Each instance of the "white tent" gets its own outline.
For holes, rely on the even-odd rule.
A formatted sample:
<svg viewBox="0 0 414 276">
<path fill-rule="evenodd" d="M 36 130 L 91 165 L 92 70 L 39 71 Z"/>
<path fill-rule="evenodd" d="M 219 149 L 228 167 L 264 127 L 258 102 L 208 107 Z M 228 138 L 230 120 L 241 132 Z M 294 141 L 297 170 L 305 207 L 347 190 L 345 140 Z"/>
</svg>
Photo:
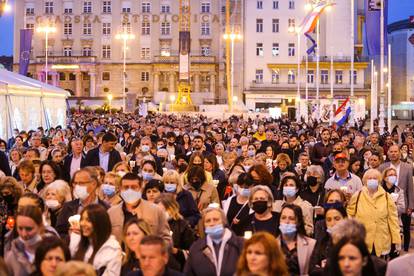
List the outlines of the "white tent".
<svg viewBox="0 0 414 276">
<path fill-rule="evenodd" d="M 12 72 L 0 68 L 0 138 L 5 139 L 10 138 L 12 128 L 17 128 L 20 130 L 26 130 L 35 129 L 40 126 L 47 128 L 51 126 L 61 125 L 64 126 L 66 121 L 66 109 L 67 111 L 66 98 L 70 95 L 67 91 L 57 87 L 43 83 L 37 80 Z"/>
</svg>

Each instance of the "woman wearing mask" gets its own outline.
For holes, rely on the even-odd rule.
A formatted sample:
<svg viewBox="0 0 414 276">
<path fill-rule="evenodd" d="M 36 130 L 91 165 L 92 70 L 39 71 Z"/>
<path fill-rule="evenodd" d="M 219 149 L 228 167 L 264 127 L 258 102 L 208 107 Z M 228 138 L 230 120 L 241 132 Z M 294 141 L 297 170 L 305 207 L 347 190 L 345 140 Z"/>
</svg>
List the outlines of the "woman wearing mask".
<svg viewBox="0 0 414 276">
<path fill-rule="evenodd" d="M 94 269 L 98 271 L 98 275 L 111 275 L 115 276 L 120 274 L 122 262 L 122 250 L 117 240 L 111 234 L 111 223 L 106 209 L 100 205 L 96 204 L 92 204 L 87 206 L 81 211 L 80 228 L 80 234 L 73 232 L 70 235 L 70 242 L 69 246 L 73 259 L 85 262 L 93 265 Z"/>
<path fill-rule="evenodd" d="M 121 161 L 114 165 L 112 172 L 116 173 L 117 174 L 122 178 L 125 174 L 131 172 L 131 168 L 127 162 L 123 161 Z"/>
<path fill-rule="evenodd" d="M 404 213 L 406 209 L 405 206 L 405 195 L 404 190 L 403 190 L 399 187 L 396 184 L 398 179 L 397 178 L 397 171 L 393 168 L 389 167 L 383 171 L 382 178 L 383 179 L 382 186 L 385 191 L 389 194 L 396 205 L 399 217 L 402 213 Z"/>
<path fill-rule="evenodd" d="M 67 246 L 60 238 L 54 237 L 45 237 L 39 244 L 36 251 L 34 263 L 36 271 L 30 275 L 33 276 L 54 276 L 57 268 L 61 264 L 70 261 L 70 254 L 69 250 Z"/>
<path fill-rule="evenodd" d="M 102 186 L 101 184 L 100 199 L 102 200 L 111 206 L 118 205 L 122 200 L 119 194 L 121 179 L 120 175 L 116 173 L 112 172 L 107 172 L 104 177 L 103 182 Z"/>
<path fill-rule="evenodd" d="M 179 212 L 179 206 L 173 195 L 169 194 L 162 194 L 156 201 L 159 207 L 164 211 L 167 216 L 168 221 L 172 234 L 173 246 L 172 250 L 172 254 L 173 260 L 179 264 L 180 268 L 179 270 L 182 271 L 186 260 L 186 256 L 190 247 L 195 240 L 196 239 L 195 234 L 190 226 L 187 221 L 183 219 Z"/>
<path fill-rule="evenodd" d="M 233 233 L 226 227 L 226 220 L 224 212 L 220 209 L 215 207 L 207 207 L 202 214 L 202 229 L 206 236 L 198 240 L 191 246 L 189 255 L 184 270 L 185 275 L 192 276 L 209 276 L 213 275 L 228 276 L 233 276 L 236 270 L 237 261 L 243 246 L 243 241 Z"/>
<path fill-rule="evenodd" d="M 245 217 L 248 216 L 251 210 L 249 206 L 249 201 L 250 191 L 253 184 L 253 181 L 249 175 L 245 173 L 240 174 L 237 183 L 233 186 L 236 193 L 223 202 L 223 209 L 225 213 L 231 229 L 239 236 L 243 235 L 240 223 L 240 220 Z"/>
<path fill-rule="evenodd" d="M 313 215 L 314 219 L 318 220 L 323 218 L 323 209 L 322 205 L 324 200 L 325 192 L 323 185 L 325 181 L 324 172 L 322 167 L 318 165 L 310 165 L 307 169 L 304 180 L 305 180 L 305 185 L 304 189 L 300 193 L 300 197 L 311 204 L 313 208 Z"/>
<path fill-rule="evenodd" d="M 7 215 L 10 216 L 14 216 L 15 212 L 16 210 L 17 212 L 17 204 L 20 197 L 22 196 L 23 192 L 22 186 L 12 177 L 4 177 L 0 179 L 0 195 L 6 204 L 7 209 L 6 210 Z"/>
<path fill-rule="evenodd" d="M 44 227 L 41 210 L 34 206 L 25 206 L 19 209 L 16 218 L 16 226 L 18 237 L 12 241 L 10 250 L 5 253 L 5 261 L 10 275 L 17 275 L 21 276 L 30 275 L 35 269 L 33 264 L 36 250 L 41 240 L 44 233 Z"/>
<path fill-rule="evenodd" d="M 64 203 L 72 200 L 70 188 L 66 182 L 62 180 L 57 180 L 48 185 L 44 190 L 44 202 L 46 206 L 45 216 L 46 220 L 50 226 L 54 227 L 56 226 L 57 218 L 61 211 Z"/>
<path fill-rule="evenodd" d="M 364 175 L 362 181 L 364 185 L 361 191 L 353 195 L 347 207 L 347 211 L 349 216 L 353 217 L 365 225 L 367 231 L 366 242 L 370 254 L 378 256 L 385 256 L 390 253 L 392 244 L 398 245 L 401 244 L 400 229 L 398 221 L 398 215 L 396 205 L 391 197 L 383 188 L 380 184 L 382 180 L 381 172 L 370 168 Z"/>
<path fill-rule="evenodd" d="M 141 176 L 142 174 L 143 182 L 143 187 L 145 187 L 145 186 L 150 180 L 155 179 L 159 180 L 163 178 L 155 172 L 157 172 L 157 169 L 156 164 L 154 161 L 150 160 L 145 160 L 142 165 Z"/>
<path fill-rule="evenodd" d="M 265 276 L 271 276 L 276 275 L 285 276 L 289 276 L 288 270 L 283 253 L 277 240 L 275 237 L 265 232 L 260 232 L 255 234 L 249 239 L 245 241 L 243 250 L 239 259 L 236 274 L 238 276 L 258 275 Z"/>
<path fill-rule="evenodd" d="M 123 241 L 125 245 L 125 254 L 123 258 L 121 273 L 122 276 L 126 276 L 130 272 L 139 270 L 139 262 L 138 258 L 139 254 L 139 246 L 140 242 L 144 236 L 150 235 L 151 231 L 147 223 L 143 219 L 132 218 L 125 224 L 123 232 Z"/>
<path fill-rule="evenodd" d="M 247 235 L 247 233 L 253 233 L 257 232 L 262 231 L 268 232 L 276 237 L 279 220 L 279 213 L 272 212 L 273 198 L 272 194 L 270 190 L 267 186 L 261 185 L 257 185 L 252 188 L 250 193 L 249 202 L 249 207 L 255 212 L 241 219 L 240 224 L 241 231 L 242 235 Z"/>
<path fill-rule="evenodd" d="M 194 199 L 191 193 L 183 188 L 180 179 L 179 173 L 173 170 L 169 170 L 164 173 L 163 177 L 164 187 L 164 192 L 171 194 L 174 196 L 179 205 L 180 213 L 190 224 L 193 228 L 196 226 L 200 218 L 200 213 L 198 209 Z"/>
<path fill-rule="evenodd" d="M 191 151 L 192 145 L 190 144 L 192 144 L 190 136 L 186 133 L 184 133 L 182 137 L 183 141 L 183 144 L 184 154 L 186 154 Z"/>
<path fill-rule="evenodd" d="M 279 238 L 282 250 L 286 258 L 286 263 L 287 263 L 290 275 L 309 275 L 310 261 L 316 242 L 315 240 L 306 236 L 303 217 L 301 208 L 296 205 L 287 203 L 281 210 L 279 228 L 280 237 Z"/>
<path fill-rule="evenodd" d="M 216 156 L 213 154 L 209 154 L 205 156 L 204 161 L 204 170 L 212 175 L 213 182 L 217 182 L 217 190 L 219 194 L 220 199 L 223 199 L 224 197 L 225 192 L 227 184 L 225 173 L 221 170 L 220 171 Z"/>
<path fill-rule="evenodd" d="M 282 206 L 287 203 L 292 204 L 299 206 L 302 210 L 303 218 L 305 223 L 305 227 L 306 233 L 311 237 L 313 233 L 313 209 L 312 205 L 308 202 L 304 200 L 298 195 L 300 190 L 299 180 L 296 177 L 288 176 L 282 179 L 281 186 L 283 193 L 283 200 L 276 200 L 274 206 L 274 210 L 277 212 L 281 212 Z"/>
</svg>

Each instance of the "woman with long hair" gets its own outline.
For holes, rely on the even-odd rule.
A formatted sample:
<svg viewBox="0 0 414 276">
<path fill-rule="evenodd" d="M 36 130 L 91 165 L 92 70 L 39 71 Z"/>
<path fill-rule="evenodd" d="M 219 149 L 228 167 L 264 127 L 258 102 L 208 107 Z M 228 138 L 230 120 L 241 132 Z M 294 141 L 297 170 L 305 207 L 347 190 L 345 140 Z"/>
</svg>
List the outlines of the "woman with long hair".
<svg viewBox="0 0 414 276">
<path fill-rule="evenodd" d="M 43 190 L 45 187 L 54 181 L 58 179 L 61 179 L 61 170 L 59 166 L 54 162 L 50 160 L 46 160 L 41 163 L 40 168 L 40 181 L 37 186 L 36 189 L 37 193 L 38 193 L 42 196 L 44 191 Z"/>
<path fill-rule="evenodd" d="M 81 218 L 79 223 L 80 227 L 80 235 L 72 232 L 70 236 L 70 244 L 69 246 L 73 259 L 83 261 L 93 265 L 94 269 L 98 272 L 98 275 L 119 275 L 121 270 L 122 260 L 122 250 L 117 240 L 111 234 L 111 223 L 106 209 L 100 205 L 96 204 L 89 204 L 81 211 Z"/>
<path fill-rule="evenodd" d="M 205 171 L 211 173 L 213 181 L 217 183 L 216 187 L 219 194 L 220 201 L 221 200 L 223 200 L 225 195 L 227 183 L 225 174 L 219 167 L 219 165 L 216 156 L 213 154 L 207 154 L 204 159 L 204 167 Z"/>
<path fill-rule="evenodd" d="M 289 276 L 288 270 L 283 253 L 277 240 L 273 235 L 265 232 L 259 232 L 254 234 L 251 238 L 245 241 L 243 250 L 240 256 L 237 267 L 236 276 L 243 276 L 254 275 L 269 276 L 277 275 L 280 276 Z"/>
</svg>

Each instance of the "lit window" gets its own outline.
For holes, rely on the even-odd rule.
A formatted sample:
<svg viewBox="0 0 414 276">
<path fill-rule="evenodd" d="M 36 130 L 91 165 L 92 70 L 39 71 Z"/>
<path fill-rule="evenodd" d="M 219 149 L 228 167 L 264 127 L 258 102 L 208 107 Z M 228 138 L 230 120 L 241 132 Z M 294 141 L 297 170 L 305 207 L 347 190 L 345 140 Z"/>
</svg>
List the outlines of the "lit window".
<svg viewBox="0 0 414 276">
<path fill-rule="evenodd" d="M 272 56 L 279 56 L 279 43 L 273 43 L 272 46 Z"/>
</svg>

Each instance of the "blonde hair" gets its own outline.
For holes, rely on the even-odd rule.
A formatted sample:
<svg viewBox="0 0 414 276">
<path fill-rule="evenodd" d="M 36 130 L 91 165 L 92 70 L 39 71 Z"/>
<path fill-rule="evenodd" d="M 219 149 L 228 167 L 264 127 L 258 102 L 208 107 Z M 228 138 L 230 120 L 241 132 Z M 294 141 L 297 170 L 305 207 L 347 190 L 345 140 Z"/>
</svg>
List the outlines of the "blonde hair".
<svg viewBox="0 0 414 276">
<path fill-rule="evenodd" d="M 128 171 L 126 172 L 131 172 L 131 168 L 128 163 L 129 162 L 121 161 L 117 163 L 116 163 L 113 168 L 112 171 L 112 172 L 116 172 L 116 171 L 118 168 L 119 167 L 123 165 L 127 168 Z"/>
<path fill-rule="evenodd" d="M 382 178 L 381 172 L 375 169 L 368 169 L 364 174 L 362 178 L 363 185 L 366 185 L 367 183 L 368 177 L 372 176 L 376 176 L 377 180 L 378 179 L 379 184 L 380 182 L 381 184 Z"/>
<path fill-rule="evenodd" d="M 183 189 L 182 179 L 177 171 L 173 170 L 168 170 L 163 174 L 162 181 L 165 183 L 163 184 L 168 183 L 168 180 L 175 180 L 173 181 L 177 184 L 177 188 L 176 193 L 178 193 L 182 191 Z"/>
<path fill-rule="evenodd" d="M 112 172 L 107 172 L 104 177 L 103 182 L 105 182 L 105 178 L 107 177 L 114 178 L 115 180 L 115 184 L 116 188 L 119 188 L 121 183 L 121 178 L 117 173 L 110 171 Z"/>
<path fill-rule="evenodd" d="M 391 171 L 395 171 L 396 173 L 396 169 L 391 167 L 389 167 L 385 169 L 382 174 L 382 179 L 386 180 L 384 179 L 389 175 L 387 174 Z"/>
<path fill-rule="evenodd" d="M 70 261 L 68 262 L 59 264 L 54 275 L 57 276 L 96 276 L 96 273 L 92 265 L 84 262 L 78 261 Z"/>
<path fill-rule="evenodd" d="M 276 162 L 277 164 L 282 161 L 284 161 L 288 164 L 286 165 L 289 166 L 293 163 L 292 162 L 289 156 L 290 155 L 288 155 L 284 153 L 279 153 L 276 158 Z"/>
<path fill-rule="evenodd" d="M 183 218 L 179 211 L 179 205 L 178 203 L 172 194 L 168 194 L 162 193 L 159 198 L 156 199 L 155 203 L 159 204 L 160 203 L 163 205 L 166 210 L 174 220 L 178 220 Z"/>
</svg>

